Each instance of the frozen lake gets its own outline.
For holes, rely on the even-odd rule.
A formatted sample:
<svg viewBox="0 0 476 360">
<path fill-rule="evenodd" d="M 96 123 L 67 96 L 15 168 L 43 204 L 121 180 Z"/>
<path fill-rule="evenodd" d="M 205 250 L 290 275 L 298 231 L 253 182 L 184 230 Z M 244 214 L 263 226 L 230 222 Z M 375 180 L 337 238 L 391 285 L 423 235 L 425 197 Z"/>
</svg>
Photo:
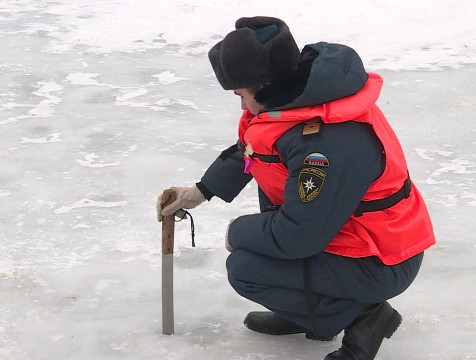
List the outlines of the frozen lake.
<svg viewBox="0 0 476 360">
<path fill-rule="evenodd" d="M 460 1 L 440 6 L 428 1 L 377 2 L 363 1 L 360 7 L 347 0 L 319 6 L 313 2 L 297 1 L 291 5 L 277 5 L 267 12 L 270 2 L 222 1 L 211 10 L 206 1 L 175 2 L 118 0 L 113 3 L 17 0 L 0 3 L 0 359 L 16 360 L 143 359 L 319 359 L 340 346 L 341 337 L 330 343 L 309 342 L 302 336 L 274 337 L 253 333 L 242 326 L 243 317 L 257 306 L 237 296 L 226 280 L 224 234 L 230 217 L 258 211 L 255 183 L 249 185 L 231 205 L 216 199 L 192 211 L 195 220 L 197 248 L 191 248 L 189 221 L 176 224 L 175 283 L 175 336 L 161 335 L 161 226 L 156 222 L 155 203 L 157 195 L 170 185 L 193 185 L 221 150 L 235 142 L 240 111 L 239 101 L 232 93 L 221 90 L 206 57 L 209 47 L 230 31 L 237 17 L 261 14 L 281 17 L 287 22 L 300 45 L 323 40 L 347 43 L 361 53 L 368 71 L 378 72 L 384 79 L 384 88 L 379 104 L 396 131 L 405 150 L 412 177 L 428 204 L 437 237 L 437 244 L 427 251 L 419 277 L 406 293 L 390 301 L 405 318 L 397 334 L 383 343 L 377 359 L 476 359 L 473 341 L 476 334 L 475 286 L 476 266 L 476 30 L 470 19 L 476 12 L 474 1 Z M 337 12 L 338 4 L 347 10 Z"/>
</svg>

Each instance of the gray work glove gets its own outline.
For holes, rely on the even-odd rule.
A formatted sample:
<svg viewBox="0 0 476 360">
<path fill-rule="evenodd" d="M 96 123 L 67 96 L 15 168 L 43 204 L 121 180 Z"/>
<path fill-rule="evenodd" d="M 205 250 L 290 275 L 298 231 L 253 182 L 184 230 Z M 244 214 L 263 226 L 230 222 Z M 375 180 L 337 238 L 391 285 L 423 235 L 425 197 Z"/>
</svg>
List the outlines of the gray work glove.
<svg viewBox="0 0 476 360">
<path fill-rule="evenodd" d="M 173 190 L 177 195 L 177 199 L 173 202 L 169 204 L 165 204 L 164 209 L 162 206 L 162 193 L 158 198 L 156 207 L 158 220 L 160 223 L 162 220 L 162 216 L 166 216 L 174 214 L 179 217 L 183 218 L 185 214 L 179 214 L 180 209 L 190 209 L 194 208 L 206 200 L 204 196 L 197 186 L 193 186 L 191 187 L 171 187 L 170 190 Z"/>
<path fill-rule="evenodd" d="M 236 220 L 236 218 L 232 218 L 234 219 L 231 219 L 228 225 L 225 236 L 225 247 L 230 253 L 234 251 L 234 250 L 230 245 L 228 239 L 228 234 L 230 225 Z"/>
</svg>

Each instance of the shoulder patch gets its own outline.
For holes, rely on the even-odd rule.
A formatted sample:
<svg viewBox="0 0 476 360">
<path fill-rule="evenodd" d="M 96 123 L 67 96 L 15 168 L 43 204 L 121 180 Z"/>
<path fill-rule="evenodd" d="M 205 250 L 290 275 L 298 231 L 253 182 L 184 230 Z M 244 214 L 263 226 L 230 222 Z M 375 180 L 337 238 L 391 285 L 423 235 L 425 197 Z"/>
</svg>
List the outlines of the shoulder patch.
<svg viewBox="0 0 476 360">
<path fill-rule="evenodd" d="M 320 130 L 320 121 L 317 119 L 312 119 L 305 122 L 303 127 L 302 134 L 304 136 L 316 134 L 318 134 Z"/>
<path fill-rule="evenodd" d="M 329 167 L 329 161 L 326 156 L 321 153 L 312 153 L 307 156 L 306 157 L 304 161 L 304 165 L 316 166 L 325 167 Z"/>
<path fill-rule="evenodd" d="M 268 117 L 268 118 L 272 119 L 276 119 L 281 118 L 281 111 L 270 111 L 266 113 Z"/>
<path fill-rule="evenodd" d="M 303 167 L 299 174 L 298 183 L 298 190 L 300 198 L 304 202 L 309 202 L 315 199 L 318 195 L 323 185 L 325 180 L 326 174 L 322 169 L 315 167 Z"/>
</svg>

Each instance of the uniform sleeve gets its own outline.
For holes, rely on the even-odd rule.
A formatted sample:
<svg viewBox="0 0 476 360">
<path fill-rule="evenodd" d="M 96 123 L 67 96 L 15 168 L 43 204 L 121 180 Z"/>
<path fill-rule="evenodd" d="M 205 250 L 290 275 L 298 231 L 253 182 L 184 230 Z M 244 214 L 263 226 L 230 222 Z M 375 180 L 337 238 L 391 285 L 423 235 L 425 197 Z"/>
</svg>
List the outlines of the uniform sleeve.
<svg viewBox="0 0 476 360">
<path fill-rule="evenodd" d="M 242 154 L 238 149 L 236 145 L 235 145 L 222 152 L 220 156 L 215 160 L 207 170 L 201 180 L 197 185 L 208 200 L 215 195 L 227 202 L 231 202 L 241 191 L 252 178 L 252 176 L 243 172 L 245 163 Z"/>
<path fill-rule="evenodd" d="M 332 239 L 344 225 L 358 205 L 369 186 L 382 173 L 382 147 L 375 135 L 363 124 L 336 124 L 334 128 L 328 128 L 325 134 L 307 137 L 301 136 L 301 130 L 298 126 L 286 133 L 277 143 L 279 153 L 288 169 L 290 175 L 286 182 L 284 193 L 285 203 L 276 211 L 239 217 L 230 225 L 227 239 L 234 250 L 244 249 L 275 258 L 296 259 L 309 257 L 323 251 Z M 306 165 L 305 160 L 311 154 L 320 154 L 328 161 L 328 165 Z"/>
</svg>

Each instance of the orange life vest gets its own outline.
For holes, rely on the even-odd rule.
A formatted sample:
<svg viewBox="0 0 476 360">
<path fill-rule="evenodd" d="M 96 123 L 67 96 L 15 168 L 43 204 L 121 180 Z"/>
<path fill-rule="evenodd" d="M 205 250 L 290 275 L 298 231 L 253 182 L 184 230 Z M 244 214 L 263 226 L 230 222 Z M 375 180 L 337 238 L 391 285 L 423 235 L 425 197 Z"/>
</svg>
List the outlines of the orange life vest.
<svg viewBox="0 0 476 360">
<path fill-rule="evenodd" d="M 408 178 L 407 164 L 400 144 L 394 132 L 382 113 L 375 103 L 380 93 L 383 81 L 378 74 L 369 74 L 369 81 L 357 94 L 317 106 L 278 111 L 265 112 L 255 116 L 246 110 L 241 119 L 239 129 L 239 138 L 242 144 L 251 146 L 254 153 L 265 155 L 279 155 L 275 146 L 276 142 L 286 131 L 299 124 L 318 117 L 325 124 L 332 124 L 348 121 L 364 122 L 370 124 L 383 146 L 386 157 L 385 168 L 381 176 L 370 185 L 362 200 L 369 201 L 384 199 L 398 192 Z M 326 252 L 354 258 L 377 256 L 387 265 L 397 264 L 423 251 L 435 243 L 435 239 L 431 222 L 426 206 L 416 187 L 412 184 L 409 196 L 398 201 L 395 205 L 379 211 L 365 212 L 360 216 L 352 215 L 340 231 L 330 242 L 325 250 Z M 250 171 L 260 187 L 274 205 L 282 205 L 284 201 L 284 187 L 289 174 L 286 167 L 280 162 L 266 162 L 255 157 Z"/>
</svg>

